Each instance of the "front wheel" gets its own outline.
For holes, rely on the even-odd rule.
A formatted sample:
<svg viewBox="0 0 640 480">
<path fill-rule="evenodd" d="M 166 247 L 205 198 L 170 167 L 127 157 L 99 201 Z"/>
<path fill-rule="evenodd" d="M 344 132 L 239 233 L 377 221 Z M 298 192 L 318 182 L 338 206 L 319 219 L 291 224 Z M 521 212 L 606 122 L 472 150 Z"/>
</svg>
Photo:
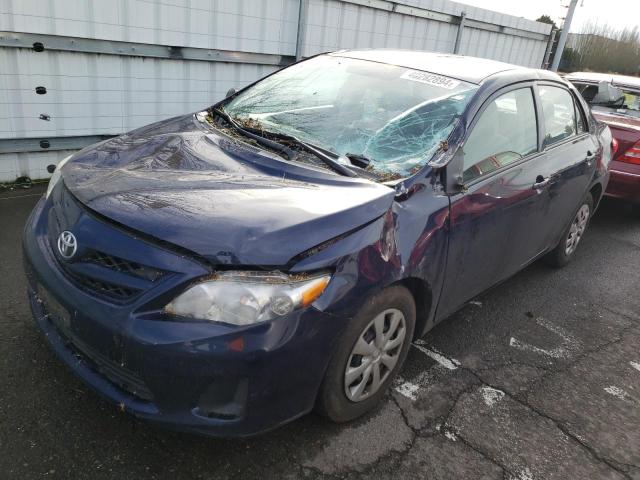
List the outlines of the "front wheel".
<svg viewBox="0 0 640 480">
<path fill-rule="evenodd" d="M 317 411 L 336 422 L 344 422 L 352 420 L 371 410 L 381 399 L 403 364 L 411 344 L 415 323 L 415 304 L 411 293 L 403 286 L 394 286 L 386 289 L 367 301 L 359 313 L 352 319 L 342 335 L 336 350 L 328 366 L 317 400 Z"/>
<path fill-rule="evenodd" d="M 573 257 L 590 221 L 593 210 L 593 199 L 591 194 L 587 194 L 581 203 L 571 223 L 558 244 L 545 258 L 546 262 L 555 267 L 562 267 L 569 263 Z"/>
</svg>

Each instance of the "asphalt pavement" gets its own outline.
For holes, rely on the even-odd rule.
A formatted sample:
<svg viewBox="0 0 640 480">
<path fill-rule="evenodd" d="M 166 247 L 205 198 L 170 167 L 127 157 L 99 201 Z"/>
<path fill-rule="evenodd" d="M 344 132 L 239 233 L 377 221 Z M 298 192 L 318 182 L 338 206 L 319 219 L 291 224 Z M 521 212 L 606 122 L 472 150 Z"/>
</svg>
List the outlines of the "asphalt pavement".
<svg viewBox="0 0 640 480">
<path fill-rule="evenodd" d="M 90 391 L 54 356 L 31 323 L 21 262 L 20 238 L 25 220 L 42 192 L 41 188 L 0 193 L 0 478 L 180 479 L 411 478 L 436 479 L 640 479 L 640 223 L 621 204 L 605 202 L 594 218 L 572 264 L 558 271 L 538 262 L 481 297 L 444 322 L 413 346 L 405 367 L 392 392 L 374 413 L 347 425 L 335 425 L 313 414 L 259 437 L 246 440 L 221 440 L 165 431 L 131 418 Z"/>
</svg>

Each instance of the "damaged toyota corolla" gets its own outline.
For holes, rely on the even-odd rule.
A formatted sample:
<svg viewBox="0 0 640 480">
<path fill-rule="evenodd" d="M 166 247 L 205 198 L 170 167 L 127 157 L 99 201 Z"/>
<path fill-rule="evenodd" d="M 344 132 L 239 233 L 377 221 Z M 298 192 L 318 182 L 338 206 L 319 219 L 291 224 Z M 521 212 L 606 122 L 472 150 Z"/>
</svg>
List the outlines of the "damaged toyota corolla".
<svg viewBox="0 0 640 480">
<path fill-rule="evenodd" d="M 268 430 L 315 409 L 336 422 L 352 420 L 375 407 L 393 382 L 413 341 L 475 296 L 541 257 L 560 267 L 570 261 L 607 184 L 612 139 L 608 128 L 596 122 L 576 90 L 553 73 L 473 58 L 420 52 L 376 50 L 335 52 L 307 59 L 264 78 L 203 111 L 163 121 L 86 148 L 61 162 L 27 223 L 23 243 L 31 307 L 37 324 L 56 353 L 89 385 L 124 411 L 169 427 L 219 436 L 245 436 Z"/>
</svg>

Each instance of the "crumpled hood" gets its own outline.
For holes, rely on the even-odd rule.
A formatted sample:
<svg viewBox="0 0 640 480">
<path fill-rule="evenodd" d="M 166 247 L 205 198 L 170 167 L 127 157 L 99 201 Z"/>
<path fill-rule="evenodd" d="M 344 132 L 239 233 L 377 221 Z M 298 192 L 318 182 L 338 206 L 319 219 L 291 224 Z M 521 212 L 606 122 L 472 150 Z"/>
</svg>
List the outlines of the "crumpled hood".
<svg viewBox="0 0 640 480">
<path fill-rule="evenodd" d="M 84 204 L 101 215 L 153 237 L 190 250 L 219 264 L 267 266 L 285 266 L 295 255 L 379 217 L 389 209 L 394 196 L 394 189 L 367 180 L 344 177 L 290 163 L 219 133 L 210 131 L 191 114 L 150 125 L 83 150 L 63 167 L 62 174 L 66 187 Z"/>
</svg>

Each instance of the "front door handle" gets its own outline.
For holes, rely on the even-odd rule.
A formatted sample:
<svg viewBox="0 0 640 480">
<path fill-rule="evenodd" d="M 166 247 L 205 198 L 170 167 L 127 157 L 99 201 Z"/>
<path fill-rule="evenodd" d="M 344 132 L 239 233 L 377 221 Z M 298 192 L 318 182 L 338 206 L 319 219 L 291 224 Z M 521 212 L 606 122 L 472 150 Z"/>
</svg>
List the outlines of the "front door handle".
<svg viewBox="0 0 640 480">
<path fill-rule="evenodd" d="M 532 188 L 537 190 L 540 189 L 544 188 L 549 185 L 550 181 L 550 177 L 545 178 L 540 175 L 539 174 L 536 178 L 536 182 L 533 184 Z"/>
</svg>

